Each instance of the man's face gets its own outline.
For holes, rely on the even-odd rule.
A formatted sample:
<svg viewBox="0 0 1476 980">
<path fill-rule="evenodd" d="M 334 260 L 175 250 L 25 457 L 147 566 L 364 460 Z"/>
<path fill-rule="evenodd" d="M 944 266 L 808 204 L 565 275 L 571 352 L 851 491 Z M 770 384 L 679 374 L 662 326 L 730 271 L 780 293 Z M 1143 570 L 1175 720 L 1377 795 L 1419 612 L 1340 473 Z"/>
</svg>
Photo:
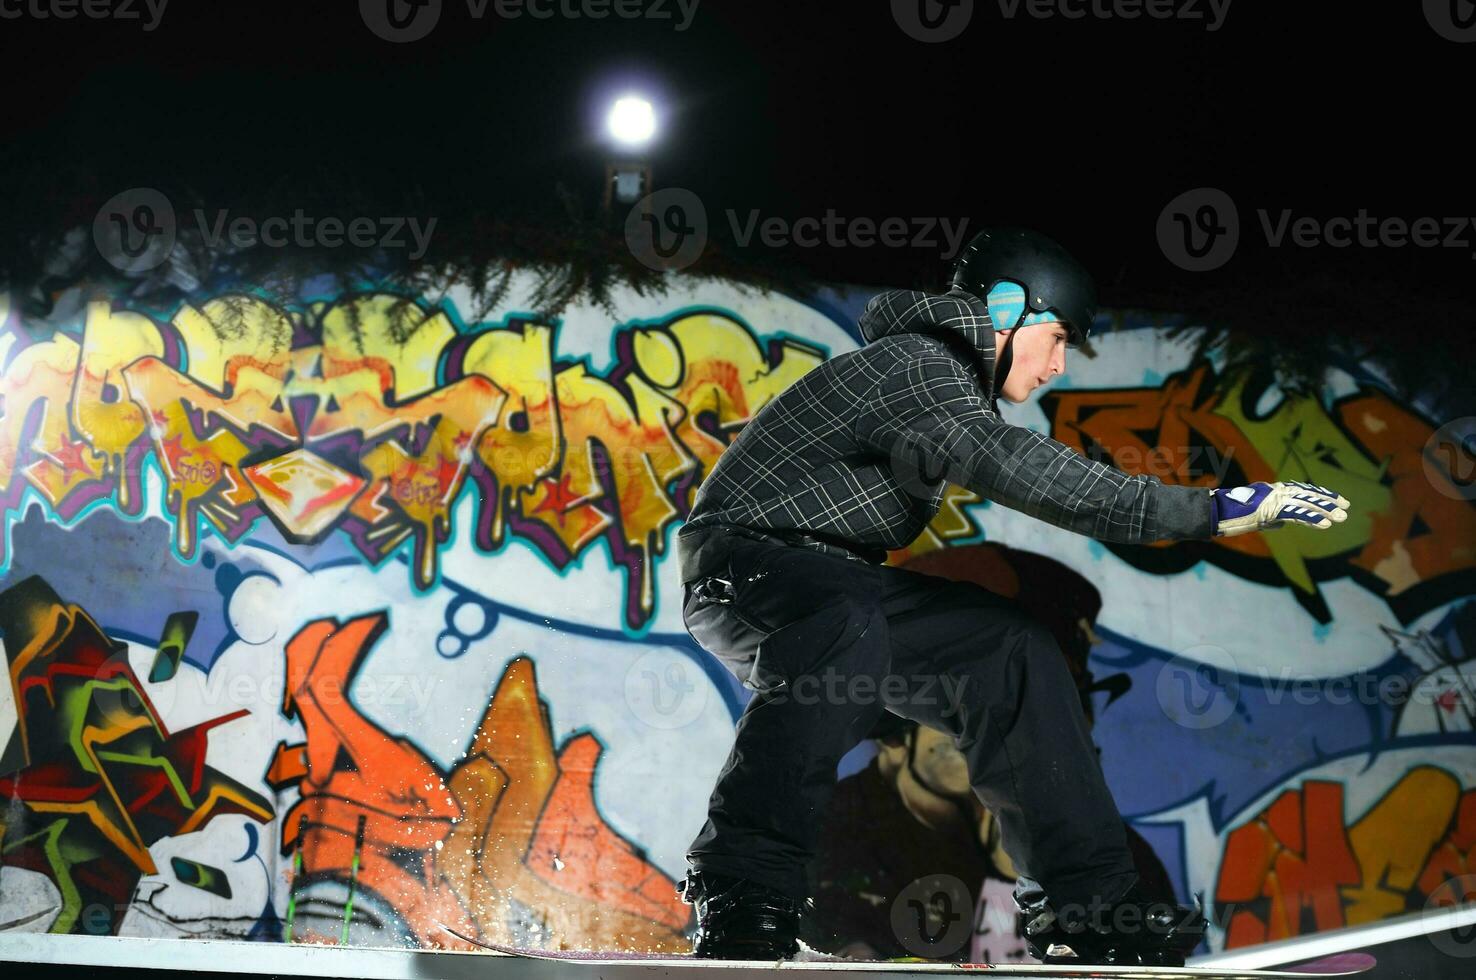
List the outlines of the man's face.
<svg viewBox="0 0 1476 980">
<path fill-rule="evenodd" d="M 996 350 L 1000 350 L 1010 334 L 1016 334 L 1012 345 L 1013 357 L 1009 373 L 1000 389 L 1000 397 L 1012 403 L 1022 403 L 1037 388 L 1048 382 L 1053 376 L 1064 373 L 1068 334 L 1066 324 L 1056 321 L 1046 321 L 998 332 Z"/>
</svg>

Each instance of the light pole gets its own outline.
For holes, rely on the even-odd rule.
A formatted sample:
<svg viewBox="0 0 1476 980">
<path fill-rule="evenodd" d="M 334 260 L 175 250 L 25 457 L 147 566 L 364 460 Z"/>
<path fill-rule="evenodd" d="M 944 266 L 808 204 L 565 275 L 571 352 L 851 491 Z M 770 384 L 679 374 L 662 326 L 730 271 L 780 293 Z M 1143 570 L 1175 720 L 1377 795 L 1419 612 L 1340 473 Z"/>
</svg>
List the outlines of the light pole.
<svg viewBox="0 0 1476 980">
<path fill-rule="evenodd" d="M 655 135 L 656 123 L 654 109 L 649 101 L 639 96 L 629 95 L 619 98 L 610 108 L 606 120 L 608 134 L 618 149 L 619 155 L 608 158 L 605 167 L 602 210 L 608 213 L 613 203 L 632 204 L 649 194 L 652 187 L 652 169 L 643 152 Z"/>
</svg>

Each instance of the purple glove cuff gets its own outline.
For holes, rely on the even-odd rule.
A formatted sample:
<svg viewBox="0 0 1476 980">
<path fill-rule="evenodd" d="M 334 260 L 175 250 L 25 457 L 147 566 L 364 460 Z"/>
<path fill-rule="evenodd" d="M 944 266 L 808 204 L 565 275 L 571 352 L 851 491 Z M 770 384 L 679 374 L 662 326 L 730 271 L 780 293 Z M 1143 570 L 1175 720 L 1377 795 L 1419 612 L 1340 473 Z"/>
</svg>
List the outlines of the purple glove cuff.
<svg viewBox="0 0 1476 980">
<path fill-rule="evenodd" d="M 1212 506 L 1213 534 L 1218 535 L 1223 521 L 1233 521 L 1254 513 L 1268 494 L 1272 491 L 1272 486 L 1261 480 L 1246 486 L 1230 488 L 1218 488 L 1211 492 Z M 1250 497 L 1242 502 L 1232 495 L 1237 491 L 1250 491 Z"/>
</svg>

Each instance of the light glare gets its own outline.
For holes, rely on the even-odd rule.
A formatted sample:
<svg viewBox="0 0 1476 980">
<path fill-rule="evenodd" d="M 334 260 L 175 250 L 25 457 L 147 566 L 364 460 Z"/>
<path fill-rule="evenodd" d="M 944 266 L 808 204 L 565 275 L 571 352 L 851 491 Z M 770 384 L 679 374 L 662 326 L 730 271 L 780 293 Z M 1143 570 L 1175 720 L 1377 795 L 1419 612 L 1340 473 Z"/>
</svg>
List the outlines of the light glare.
<svg viewBox="0 0 1476 980">
<path fill-rule="evenodd" d="M 640 145 L 650 140 L 655 130 L 655 120 L 652 105 L 646 99 L 630 96 L 617 100 L 609 113 L 608 120 L 609 132 L 616 141 L 629 146 Z"/>
</svg>

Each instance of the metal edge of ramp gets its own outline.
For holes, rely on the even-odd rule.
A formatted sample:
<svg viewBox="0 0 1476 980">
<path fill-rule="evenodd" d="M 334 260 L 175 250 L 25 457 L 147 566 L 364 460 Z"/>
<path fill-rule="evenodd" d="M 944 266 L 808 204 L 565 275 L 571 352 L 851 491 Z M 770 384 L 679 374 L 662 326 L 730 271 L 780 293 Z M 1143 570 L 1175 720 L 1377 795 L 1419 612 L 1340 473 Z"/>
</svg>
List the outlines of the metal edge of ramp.
<svg viewBox="0 0 1476 980">
<path fill-rule="evenodd" d="M 1354 951 L 1401 940 L 1476 925 L 1476 903 L 1413 913 L 1358 926 L 1347 927 L 1225 952 L 1192 957 L 1186 962 L 1186 966 L 1207 967 L 1231 970 L 1254 969 L 1274 969 L 1343 952 Z M 1476 941 L 1472 941 L 1465 955 L 1472 958 L 1471 967 L 1476 971 Z"/>
<path fill-rule="evenodd" d="M 656 964 L 642 961 L 586 963 L 533 959 L 490 952 L 428 951 L 248 942 L 237 940 L 182 940 L 174 938 L 107 937 L 0 933 L 0 960 L 50 965 L 83 966 L 131 970 L 189 970 L 201 973 L 244 973 L 283 977 L 349 977 L 369 980 L 669 980 L 711 978 L 710 970 L 717 969 L 722 980 L 774 980 L 775 963 Z M 824 972 L 851 975 L 879 972 L 886 977 L 937 980 L 953 971 L 939 971 L 936 963 L 911 971 L 906 964 L 863 963 L 870 969 L 852 970 L 848 966 L 826 963 Z M 1184 980 L 1184 974 L 1147 967 L 1134 969 L 1134 980 Z M 1029 964 L 1026 975 L 1042 980 L 1080 974 L 1070 970 Z M 785 967 L 823 966 L 818 963 L 784 963 Z M 987 970 L 965 971 L 987 978 Z M 1215 971 L 1215 980 L 1225 975 Z"/>
<path fill-rule="evenodd" d="M 0 960 L 45 964 L 98 966 L 127 969 L 184 970 L 211 973 L 253 973 L 295 976 L 354 977 L 366 980 L 469 980 L 473 977 L 494 978 L 498 972 L 491 960 L 501 958 L 477 954 L 209 939 L 119 937 L 25 933 L 4 933 L 0 935 Z"/>
<path fill-rule="evenodd" d="M 190 970 L 209 973 L 247 973 L 283 976 L 359 978 L 369 980 L 563 980 L 583 970 L 570 962 L 525 959 L 488 952 L 436 951 L 199 939 L 77 936 L 10 932 L 0 934 L 0 961 L 158 970 Z M 1192 958 L 1187 965 L 1233 972 L 1276 967 L 1399 940 L 1476 925 L 1476 905 L 1464 905 L 1234 951 Z M 690 968 L 635 963 L 599 966 L 589 973 L 607 980 L 652 980 L 689 975 Z M 723 980 L 773 980 L 772 965 L 722 965 Z M 936 978 L 939 974 L 916 971 L 912 975 Z M 1475 941 L 1465 954 L 1476 960 Z M 904 967 L 889 976 L 909 976 Z"/>
<path fill-rule="evenodd" d="M 52 965 L 77 965 L 143 970 L 188 970 L 203 973 L 248 973 L 289 977 L 341 977 L 368 980 L 684 980 L 712 975 L 709 971 L 717 969 L 722 980 L 774 980 L 774 964 L 708 963 L 698 966 L 644 963 L 640 961 L 612 964 L 530 959 L 491 952 L 429 951 L 248 942 L 236 940 L 183 940 L 172 938 L 106 937 L 0 933 L 0 959 Z M 937 971 L 908 970 L 906 964 L 896 964 L 884 974 L 890 978 L 940 979 Z M 1031 971 L 1041 980 L 1060 975 L 1054 968 L 1035 966 Z M 834 971 L 854 975 L 871 971 Z"/>
</svg>

